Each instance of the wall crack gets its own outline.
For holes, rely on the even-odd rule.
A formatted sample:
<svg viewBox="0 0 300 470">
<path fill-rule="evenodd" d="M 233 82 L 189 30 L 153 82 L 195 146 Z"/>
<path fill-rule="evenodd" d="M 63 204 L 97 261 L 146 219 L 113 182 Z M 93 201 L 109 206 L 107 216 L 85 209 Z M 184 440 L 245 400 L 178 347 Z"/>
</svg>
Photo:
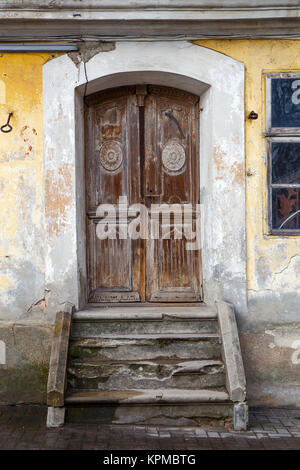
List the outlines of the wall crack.
<svg viewBox="0 0 300 470">
<path fill-rule="evenodd" d="M 290 267 L 290 265 L 293 259 L 297 257 L 300 257 L 300 255 L 298 254 L 293 255 L 289 260 L 288 263 L 282 270 L 278 271 L 276 271 L 273 273 L 274 275 L 281 274 Z"/>
</svg>

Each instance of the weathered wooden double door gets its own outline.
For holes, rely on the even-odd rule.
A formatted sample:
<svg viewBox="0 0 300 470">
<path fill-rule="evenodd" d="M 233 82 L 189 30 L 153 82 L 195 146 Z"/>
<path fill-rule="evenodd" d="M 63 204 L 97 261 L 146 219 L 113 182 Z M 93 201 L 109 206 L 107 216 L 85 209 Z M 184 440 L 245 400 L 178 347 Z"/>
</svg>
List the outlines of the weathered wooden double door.
<svg viewBox="0 0 300 470">
<path fill-rule="evenodd" d="M 181 204 L 191 204 L 191 217 L 195 218 L 195 204 L 199 203 L 198 113 L 198 97 L 177 89 L 159 86 L 139 85 L 112 89 L 89 96 L 86 100 L 86 183 L 87 205 L 87 251 L 89 302 L 188 302 L 201 300 L 200 251 L 186 249 L 186 236 L 180 237 L 177 230 Z M 157 206 L 164 204 L 177 204 L 170 219 L 163 219 Z M 106 212 L 101 204 L 111 205 Z M 117 223 L 113 230 L 114 212 Z M 106 238 L 102 235 L 107 229 L 109 233 Z M 127 213 L 126 199 L 129 209 Z"/>
</svg>

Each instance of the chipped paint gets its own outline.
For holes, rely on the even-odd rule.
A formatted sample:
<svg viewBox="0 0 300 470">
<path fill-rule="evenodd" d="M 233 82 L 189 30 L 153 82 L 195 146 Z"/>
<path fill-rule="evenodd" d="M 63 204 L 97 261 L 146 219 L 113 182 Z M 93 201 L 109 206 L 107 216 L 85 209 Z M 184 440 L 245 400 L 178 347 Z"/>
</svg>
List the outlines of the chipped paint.
<svg viewBox="0 0 300 470">
<path fill-rule="evenodd" d="M 245 147 L 246 151 L 245 164 L 248 169 L 246 200 L 247 216 L 246 220 L 247 240 L 247 271 L 248 293 L 250 301 L 257 300 L 255 309 L 258 323 L 261 317 L 258 298 L 266 294 L 270 295 L 293 294 L 300 289 L 299 240 L 297 236 L 282 237 L 267 235 L 266 200 L 267 196 L 266 189 L 265 140 L 262 133 L 265 127 L 265 110 L 264 73 L 284 71 L 299 72 L 300 68 L 300 60 L 298 52 L 298 41 L 288 40 L 210 40 L 196 41 L 200 45 L 218 51 L 244 63 L 246 71 L 245 88 Z M 222 178 L 226 162 L 225 156 L 217 150 L 214 155 L 218 170 L 218 178 Z M 286 321 L 295 320 L 298 314 L 286 305 L 282 320 Z M 252 109 L 258 114 L 258 119 L 254 121 L 246 118 Z M 238 168 L 237 175 L 241 174 Z"/>
<path fill-rule="evenodd" d="M 243 164 L 236 162 L 230 166 L 230 159 L 226 153 L 218 146 L 214 148 L 213 158 L 215 163 L 216 172 L 217 174 L 215 179 L 220 180 L 231 178 L 233 184 L 243 185 L 244 177 L 244 173 Z"/>
<path fill-rule="evenodd" d="M 288 348 L 296 350 L 291 354 L 291 359 L 292 364 L 296 365 L 300 364 L 300 327 L 292 327 L 288 328 L 283 328 L 271 330 L 265 330 L 266 335 L 273 336 L 273 341 L 269 343 L 268 347 L 272 349 L 276 348 Z"/>
<path fill-rule="evenodd" d="M 71 202 L 72 192 L 72 188 L 71 184 L 72 180 L 71 166 L 65 162 L 58 170 L 58 174 L 53 170 L 48 170 L 46 177 L 46 184 L 45 191 L 46 195 L 45 208 L 45 213 L 49 224 L 48 228 L 51 237 L 54 233 L 57 236 L 64 228 L 66 224 L 66 208 Z"/>
<path fill-rule="evenodd" d="M 44 285 L 44 184 L 43 166 L 42 77 L 42 66 L 47 60 L 50 54 L 44 53 L 0 54 L 0 125 L 4 124 L 7 120 L 8 112 L 14 112 L 11 119 L 12 131 L 6 135 L 1 133 L 0 154 L 0 255 L 0 320 L 15 320 L 26 313 L 30 305 L 43 297 Z"/>
<path fill-rule="evenodd" d="M 104 52 L 109 52 L 115 50 L 115 43 L 111 42 L 95 41 L 90 42 L 86 41 L 88 42 L 77 43 L 78 49 L 80 50 L 68 53 L 68 55 L 78 68 L 82 61 L 85 63 L 92 59 L 96 54 Z"/>
<path fill-rule="evenodd" d="M 5 275 L 1 274 L 0 275 L 0 283 L 1 289 L 5 290 L 6 292 L 12 285 L 13 287 L 14 283 L 12 279 Z"/>
<path fill-rule="evenodd" d="M 6 103 L 6 86 L 4 81 L 2 80 L 0 80 L 0 105 L 2 105 Z"/>
</svg>

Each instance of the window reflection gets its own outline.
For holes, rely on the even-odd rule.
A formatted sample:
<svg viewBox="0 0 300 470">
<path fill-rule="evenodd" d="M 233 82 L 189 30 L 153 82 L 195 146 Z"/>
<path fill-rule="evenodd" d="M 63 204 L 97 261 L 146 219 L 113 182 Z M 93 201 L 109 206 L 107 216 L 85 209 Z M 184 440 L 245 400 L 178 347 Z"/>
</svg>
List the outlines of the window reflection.
<svg viewBox="0 0 300 470">
<path fill-rule="evenodd" d="M 274 229 L 291 230 L 300 229 L 300 193 L 299 189 L 295 188 L 281 188 L 277 189 L 273 188 L 272 191 L 272 224 Z"/>
<path fill-rule="evenodd" d="M 300 184 L 300 142 L 272 142 L 272 184 Z"/>
</svg>

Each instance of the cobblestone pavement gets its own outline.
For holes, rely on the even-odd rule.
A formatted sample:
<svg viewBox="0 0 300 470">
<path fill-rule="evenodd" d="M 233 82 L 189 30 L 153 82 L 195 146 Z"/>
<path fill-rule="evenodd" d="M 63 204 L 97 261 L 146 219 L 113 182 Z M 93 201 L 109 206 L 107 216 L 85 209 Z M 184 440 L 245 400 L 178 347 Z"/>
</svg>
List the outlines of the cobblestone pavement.
<svg viewBox="0 0 300 470">
<path fill-rule="evenodd" d="M 229 429 L 204 426 L 200 427 L 195 427 L 112 425 L 86 425 L 66 424 L 63 428 L 47 429 L 45 425 L 46 419 L 46 408 L 37 406 L 0 406 L 0 449 L 70 449 L 129 450 L 201 450 L 206 449 L 210 450 L 259 449 L 263 450 L 282 449 L 300 449 L 300 410 L 268 409 L 252 408 L 249 414 L 250 422 L 249 430 L 245 432 L 237 432 Z"/>
</svg>

